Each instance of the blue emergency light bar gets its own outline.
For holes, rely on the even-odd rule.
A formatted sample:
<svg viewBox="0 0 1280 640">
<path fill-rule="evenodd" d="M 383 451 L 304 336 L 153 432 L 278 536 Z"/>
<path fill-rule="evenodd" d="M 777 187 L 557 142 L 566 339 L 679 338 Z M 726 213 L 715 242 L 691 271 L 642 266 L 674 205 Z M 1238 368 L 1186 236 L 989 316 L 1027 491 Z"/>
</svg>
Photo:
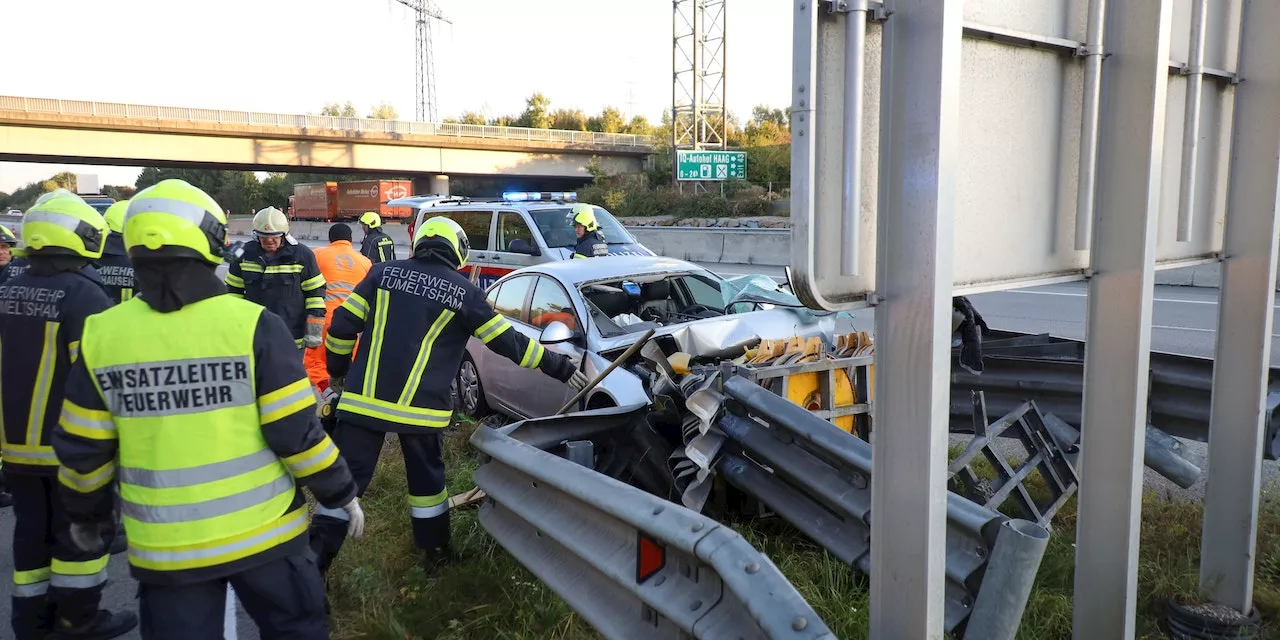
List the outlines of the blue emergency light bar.
<svg viewBox="0 0 1280 640">
<path fill-rule="evenodd" d="M 578 201 L 576 192 L 505 192 L 501 195 L 503 200 L 509 202 L 551 201 L 574 202 Z"/>
</svg>

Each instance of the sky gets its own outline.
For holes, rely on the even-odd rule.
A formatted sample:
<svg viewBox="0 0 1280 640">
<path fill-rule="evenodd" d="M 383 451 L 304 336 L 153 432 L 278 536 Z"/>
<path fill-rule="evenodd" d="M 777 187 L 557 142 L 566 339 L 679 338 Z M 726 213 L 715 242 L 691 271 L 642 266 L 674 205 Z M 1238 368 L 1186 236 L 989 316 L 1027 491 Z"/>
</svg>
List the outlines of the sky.
<svg viewBox="0 0 1280 640">
<path fill-rule="evenodd" d="M 415 67 L 413 13 L 395 0 L 224 0 L 202 3 L 167 0 L 0 0 L 0 24 L 16 27 L 3 29 L 4 62 L 0 62 L 0 95 L 284 113 L 318 113 L 325 103 L 352 101 L 363 116 L 374 103 L 390 102 L 405 120 L 414 116 Z M 433 26 L 438 114 L 443 118 L 477 110 L 489 116 L 520 113 L 529 94 L 542 90 L 556 107 L 578 108 L 592 114 L 609 104 L 656 122 L 672 101 L 672 0 L 434 0 L 450 23 Z M 727 103 L 731 113 L 745 120 L 755 104 L 784 107 L 790 102 L 791 48 L 791 5 L 780 0 L 727 0 Z M 64 169 L 98 174 L 101 184 L 132 184 L 139 169 L 0 163 L 0 190 L 9 191 Z"/>
</svg>

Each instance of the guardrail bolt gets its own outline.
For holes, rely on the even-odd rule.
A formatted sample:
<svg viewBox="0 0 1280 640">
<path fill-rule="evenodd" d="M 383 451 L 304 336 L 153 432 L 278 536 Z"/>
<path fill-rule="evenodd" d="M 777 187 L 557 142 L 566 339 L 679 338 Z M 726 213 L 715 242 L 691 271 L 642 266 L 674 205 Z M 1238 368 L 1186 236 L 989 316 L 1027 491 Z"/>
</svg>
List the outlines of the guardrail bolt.
<svg viewBox="0 0 1280 640">
<path fill-rule="evenodd" d="M 757 573 L 760 569 L 760 565 L 754 562 L 747 565 L 745 569 L 748 574 L 753 574 Z"/>
<path fill-rule="evenodd" d="M 696 611 L 701 608 L 702 604 L 700 600 L 696 600 L 691 603 L 690 610 L 692 611 Z"/>
<path fill-rule="evenodd" d="M 792 628 L 797 631 L 801 631 L 807 628 L 808 622 L 806 618 L 802 617 L 796 617 L 792 623 Z"/>
<path fill-rule="evenodd" d="M 664 506 L 656 506 L 652 512 L 652 514 L 656 516 L 661 514 L 664 510 Z"/>
<path fill-rule="evenodd" d="M 700 522 L 696 523 L 692 526 L 692 531 L 694 532 L 698 532 L 702 530 L 704 525 Z"/>
</svg>

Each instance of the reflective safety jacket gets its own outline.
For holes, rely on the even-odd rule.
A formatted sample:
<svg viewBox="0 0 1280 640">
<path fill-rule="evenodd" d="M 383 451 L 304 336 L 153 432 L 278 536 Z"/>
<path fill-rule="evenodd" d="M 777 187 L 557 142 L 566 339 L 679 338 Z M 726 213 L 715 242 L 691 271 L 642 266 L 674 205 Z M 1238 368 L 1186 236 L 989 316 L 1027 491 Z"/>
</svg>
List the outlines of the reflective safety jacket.
<svg viewBox="0 0 1280 640">
<path fill-rule="evenodd" d="M 368 273 L 372 265 L 370 260 L 354 249 L 350 241 L 340 240 L 315 250 L 314 254 L 320 270 L 326 281 L 324 299 L 326 310 L 325 332 L 327 332 L 334 311 L 343 303 L 354 288 Z M 325 349 L 307 349 L 304 360 L 309 378 L 314 385 L 321 386 L 327 385 L 328 374 L 325 362 Z"/>
<path fill-rule="evenodd" d="M 585 233 L 583 237 L 577 241 L 571 259 L 605 256 L 608 255 L 608 245 L 605 240 L 603 235 L 598 231 Z"/>
<path fill-rule="evenodd" d="M 124 245 L 122 234 L 112 232 L 108 235 L 104 244 L 103 256 L 93 264 L 107 292 L 113 303 L 123 302 L 131 298 L 135 287 L 133 264 Z"/>
<path fill-rule="evenodd" d="M 307 553 L 307 504 L 298 484 L 307 485 L 323 507 L 340 508 L 355 496 L 356 488 L 346 464 L 315 418 L 315 397 L 282 321 L 259 306 L 227 295 L 214 295 L 166 314 L 154 310 L 141 298 L 131 299 L 86 321 L 79 360 L 72 369 L 53 444 L 62 465 L 58 470 L 61 497 L 71 522 L 100 523 L 112 521 L 113 480 L 118 479 L 133 576 L 146 583 L 183 584 L 221 578 L 288 555 Z"/>
<path fill-rule="evenodd" d="M 447 427 L 452 413 L 451 384 L 456 376 L 469 338 L 475 335 L 490 349 L 529 369 L 536 368 L 561 381 L 569 380 L 575 368 L 571 360 L 525 337 L 487 303 L 483 291 L 458 272 L 439 261 L 418 258 L 377 264 L 335 313 L 325 342 L 330 375 L 347 377 L 338 409 L 338 419 L 381 431 L 420 432 L 422 428 Z M 362 342 L 353 365 L 350 357 L 358 334 Z"/>
<path fill-rule="evenodd" d="M 362 241 L 361 253 L 365 256 L 374 264 L 396 260 L 394 242 L 379 226 L 368 231 Z"/>
<path fill-rule="evenodd" d="M 310 248 L 286 239 L 274 255 L 268 256 L 256 240 L 248 242 L 243 246 L 243 253 L 239 260 L 230 262 L 225 281 L 230 294 L 262 305 L 282 318 L 289 329 L 297 347 L 302 349 L 308 317 L 323 318 L 325 311 L 323 296 L 325 282 Z"/>
<path fill-rule="evenodd" d="M 86 318 L 110 307 L 111 303 L 92 271 L 86 270 L 37 276 L 27 271 L 0 285 L 0 399 L 3 419 L 3 441 L 0 446 L 5 471 L 54 476 L 58 463 L 49 439 L 58 419 L 68 372 L 77 355 Z"/>
</svg>

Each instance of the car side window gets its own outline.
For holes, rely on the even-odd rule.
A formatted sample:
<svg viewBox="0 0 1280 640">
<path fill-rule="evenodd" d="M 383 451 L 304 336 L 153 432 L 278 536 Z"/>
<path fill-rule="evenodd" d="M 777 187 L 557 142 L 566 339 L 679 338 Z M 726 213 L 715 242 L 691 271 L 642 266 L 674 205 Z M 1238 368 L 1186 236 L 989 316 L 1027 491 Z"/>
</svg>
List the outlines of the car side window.
<svg viewBox="0 0 1280 640">
<path fill-rule="evenodd" d="M 501 285 L 495 285 L 489 289 L 486 295 L 486 302 L 492 307 L 496 307 L 496 302 L 497 298 Z"/>
<path fill-rule="evenodd" d="M 518 213 L 512 212 L 500 212 L 498 218 L 498 243 L 495 250 L 500 251 L 511 251 L 513 241 L 522 241 L 528 249 L 536 246 L 532 232 L 528 225 Z"/>
<path fill-rule="evenodd" d="M 493 305 L 496 311 L 510 319 L 523 320 L 522 312 L 527 295 L 536 278 L 529 276 L 522 276 L 503 282 L 497 294 Z"/>
<path fill-rule="evenodd" d="M 554 321 L 560 321 L 573 330 L 578 330 L 578 325 L 572 304 L 567 294 L 558 282 L 548 277 L 542 277 L 538 279 L 530 305 L 530 323 L 536 327 L 543 328 Z"/>
<path fill-rule="evenodd" d="M 484 251 L 489 250 L 492 215 L 492 211 L 452 211 L 450 212 L 442 212 L 436 215 L 446 215 L 459 224 L 467 235 L 471 250 Z"/>
</svg>

